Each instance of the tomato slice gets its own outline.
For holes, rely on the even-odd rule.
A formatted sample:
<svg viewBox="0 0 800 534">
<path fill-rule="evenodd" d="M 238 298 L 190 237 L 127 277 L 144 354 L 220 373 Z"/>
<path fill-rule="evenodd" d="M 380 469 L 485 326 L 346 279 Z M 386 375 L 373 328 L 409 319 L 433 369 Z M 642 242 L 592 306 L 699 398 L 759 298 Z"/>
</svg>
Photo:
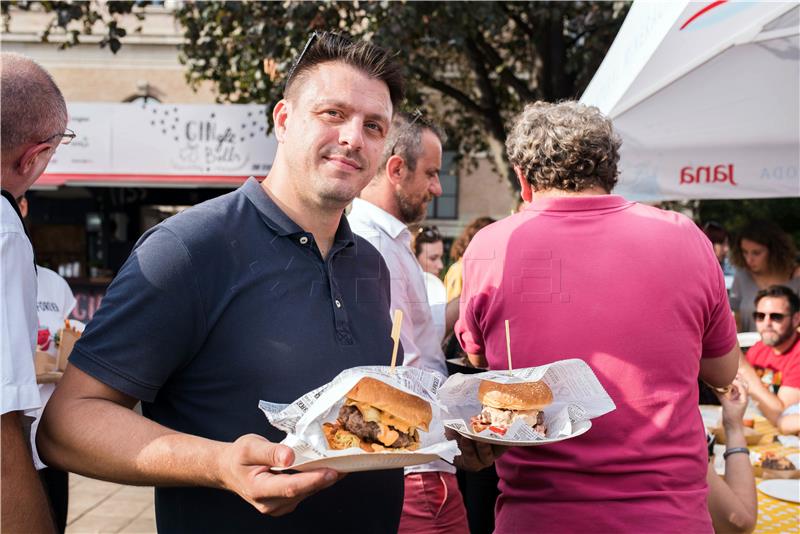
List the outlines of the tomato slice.
<svg viewBox="0 0 800 534">
<path fill-rule="evenodd" d="M 500 435 L 505 435 L 507 431 L 507 428 L 498 427 L 494 426 L 489 426 L 489 429 L 494 432 Z"/>
</svg>

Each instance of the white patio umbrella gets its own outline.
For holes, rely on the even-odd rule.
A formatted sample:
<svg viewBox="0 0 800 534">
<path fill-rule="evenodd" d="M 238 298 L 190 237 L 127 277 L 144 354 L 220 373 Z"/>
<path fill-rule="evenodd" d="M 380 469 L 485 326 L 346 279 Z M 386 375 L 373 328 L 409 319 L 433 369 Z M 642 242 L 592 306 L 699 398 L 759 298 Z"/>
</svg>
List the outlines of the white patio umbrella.
<svg viewBox="0 0 800 534">
<path fill-rule="evenodd" d="M 623 140 L 620 181 L 614 192 L 636 200 L 760 198 L 764 197 L 800 197 L 800 4 L 794 2 L 635 2 L 607 55 L 580 101 L 594 105 L 611 117 Z"/>
</svg>

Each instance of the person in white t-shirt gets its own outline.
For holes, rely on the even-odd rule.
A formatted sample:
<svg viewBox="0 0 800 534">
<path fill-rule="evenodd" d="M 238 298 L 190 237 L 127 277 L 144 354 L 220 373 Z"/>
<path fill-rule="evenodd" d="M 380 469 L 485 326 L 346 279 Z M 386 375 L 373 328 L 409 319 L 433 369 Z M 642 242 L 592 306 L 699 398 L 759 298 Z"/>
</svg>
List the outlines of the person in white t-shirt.
<svg viewBox="0 0 800 534">
<path fill-rule="evenodd" d="M 421 226 L 412 230 L 413 239 L 412 249 L 423 271 L 429 306 L 431 310 L 433 320 L 437 330 L 437 338 L 441 344 L 445 334 L 445 310 L 447 302 L 446 297 L 446 291 L 443 281 L 438 277 L 444 267 L 442 259 L 444 252 L 443 240 L 436 226 Z"/>
<path fill-rule="evenodd" d="M 0 532 L 52 532 L 53 525 L 45 494 L 35 471 L 28 440 L 27 418 L 31 411 L 42 407 L 35 376 L 34 355 L 37 329 L 36 298 L 37 293 L 33 249 L 22 221 L 16 199 L 23 195 L 43 172 L 60 143 L 74 134 L 65 130 L 68 118 L 66 105 L 62 94 L 48 73 L 29 58 L 17 54 L 1 53 L 0 58 L 0 123 L 0 177 L 3 197 L 0 201 L 0 359 L 2 363 L 2 458 Z"/>
<path fill-rule="evenodd" d="M 37 280 L 37 301 L 36 305 L 38 321 L 37 350 L 48 353 L 55 359 L 58 351 L 55 340 L 58 331 L 62 329 L 76 303 L 73 293 L 66 280 L 50 269 L 37 264 L 36 268 Z M 35 419 L 32 424 L 30 437 L 33 460 L 51 503 L 57 530 L 61 532 L 65 531 L 68 509 L 68 473 L 48 466 L 41 461 L 36 446 L 36 435 L 43 410 L 57 386 L 53 383 L 39 384 L 42 407 L 33 413 Z M 24 195 L 17 201 L 23 219 L 28 218 L 28 199 Z"/>
</svg>

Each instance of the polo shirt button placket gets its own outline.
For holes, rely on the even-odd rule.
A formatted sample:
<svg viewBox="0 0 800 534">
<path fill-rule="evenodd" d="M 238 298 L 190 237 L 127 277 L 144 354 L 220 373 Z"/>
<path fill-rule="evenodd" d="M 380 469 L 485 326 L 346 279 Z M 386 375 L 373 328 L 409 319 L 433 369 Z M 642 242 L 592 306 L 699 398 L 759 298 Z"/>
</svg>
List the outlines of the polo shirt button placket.
<svg viewBox="0 0 800 534">
<path fill-rule="evenodd" d="M 342 304 L 340 300 L 336 298 L 334 302 L 337 308 L 341 308 L 342 306 Z"/>
<path fill-rule="evenodd" d="M 302 245 L 306 245 L 309 241 L 308 237 L 304 236 L 302 236 L 301 238 L 300 236 L 299 243 Z"/>
</svg>

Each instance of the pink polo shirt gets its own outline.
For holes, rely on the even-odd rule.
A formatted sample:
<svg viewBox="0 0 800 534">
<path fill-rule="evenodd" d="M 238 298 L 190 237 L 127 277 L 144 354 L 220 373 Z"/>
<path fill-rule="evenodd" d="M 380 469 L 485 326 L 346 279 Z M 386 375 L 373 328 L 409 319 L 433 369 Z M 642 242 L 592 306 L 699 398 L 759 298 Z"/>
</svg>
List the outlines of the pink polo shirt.
<svg viewBox="0 0 800 534">
<path fill-rule="evenodd" d="M 515 367 L 537 366 L 565 358 L 582 358 L 591 366 L 618 409 L 593 421 L 593 428 L 583 436 L 552 445 L 511 449 L 497 461 L 501 493 L 496 506 L 496 533 L 541 532 L 712 532 L 706 504 L 707 450 L 698 404 L 697 381 L 700 359 L 726 355 L 736 343 L 735 325 L 728 304 L 723 275 L 708 240 L 691 220 L 682 215 L 626 201 L 617 195 L 539 199 L 524 211 L 493 224 L 477 233 L 464 256 L 464 284 L 456 333 L 467 353 L 485 353 L 491 369 L 507 368 L 504 319 L 510 320 L 512 358 Z"/>
</svg>

